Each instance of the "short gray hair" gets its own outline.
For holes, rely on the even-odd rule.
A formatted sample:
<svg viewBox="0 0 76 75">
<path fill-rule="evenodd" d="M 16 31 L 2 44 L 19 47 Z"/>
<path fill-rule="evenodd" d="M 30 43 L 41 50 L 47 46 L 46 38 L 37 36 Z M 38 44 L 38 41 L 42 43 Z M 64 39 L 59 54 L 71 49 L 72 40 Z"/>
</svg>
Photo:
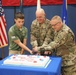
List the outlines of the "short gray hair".
<svg viewBox="0 0 76 75">
<path fill-rule="evenodd" d="M 45 13 L 44 9 L 40 8 L 39 10 L 36 10 L 36 14 L 37 12 L 41 13 L 45 14 Z"/>
<path fill-rule="evenodd" d="M 55 16 L 50 20 L 55 20 L 55 19 L 59 21 L 62 21 L 61 17 L 57 15 Z"/>
</svg>

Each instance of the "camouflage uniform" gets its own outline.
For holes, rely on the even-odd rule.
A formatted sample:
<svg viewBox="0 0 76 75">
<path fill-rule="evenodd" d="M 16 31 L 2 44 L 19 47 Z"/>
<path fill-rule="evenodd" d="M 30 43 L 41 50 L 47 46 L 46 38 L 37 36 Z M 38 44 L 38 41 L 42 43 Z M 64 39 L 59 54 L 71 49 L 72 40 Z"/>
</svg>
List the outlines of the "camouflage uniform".
<svg viewBox="0 0 76 75">
<path fill-rule="evenodd" d="M 47 42 L 50 42 L 48 41 L 53 39 L 53 30 L 50 24 L 50 20 L 46 19 L 44 23 L 42 24 L 38 24 L 40 23 L 36 20 L 33 21 L 31 27 L 31 44 L 33 48 L 36 46 L 38 47 L 43 45 L 43 43 L 44 43 L 46 35 L 48 31 L 49 28 L 51 32 L 51 34 L 50 39 L 48 36 L 47 38 L 49 39 L 46 39 Z"/>
<path fill-rule="evenodd" d="M 51 42 L 43 48 L 46 50 L 51 50 L 53 53 L 53 49 L 57 50 L 56 51 L 56 55 L 62 57 L 62 75 L 76 75 L 76 51 L 75 38 L 73 33 L 69 27 L 63 24 L 63 26 L 61 30 L 56 32 L 55 31 L 54 41 Z M 49 33 L 50 35 L 50 32 Z"/>
</svg>

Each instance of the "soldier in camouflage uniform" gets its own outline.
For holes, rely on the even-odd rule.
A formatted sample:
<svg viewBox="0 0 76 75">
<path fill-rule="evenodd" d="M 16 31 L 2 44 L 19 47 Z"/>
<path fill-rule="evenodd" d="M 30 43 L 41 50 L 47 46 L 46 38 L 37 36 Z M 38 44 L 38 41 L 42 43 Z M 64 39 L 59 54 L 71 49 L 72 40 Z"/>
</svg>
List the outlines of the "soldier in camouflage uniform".
<svg viewBox="0 0 76 75">
<path fill-rule="evenodd" d="M 46 19 L 44 10 L 42 9 L 39 10 L 37 10 L 36 13 L 36 19 L 32 22 L 31 29 L 31 42 L 32 48 L 34 52 L 38 52 L 36 51 L 40 48 L 39 47 L 43 45 L 45 38 L 49 28 L 50 28 L 51 32 L 51 36 L 50 38 L 48 37 L 49 38 L 45 40 L 49 41 L 51 37 L 51 40 L 53 39 L 53 30 L 50 24 L 50 20 Z M 42 54 L 44 53 L 43 51 Z"/>
<path fill-rule="evenodd" d="M 62 75 L 76 75 L 76 49 L 75 40 L 74 33 L 72 31 L 67 25 L 63 24 L 61 18 L 58 16 L 54 16 L 51 20 L 50 22 L 52 26 L 52 27 L 54 30 L 54 35 L 55 33 L 54 40 L 47 45 L 46 44 L 43 46 L 41 47 L 44 48 L 46 50 L 51 50 L 49 51 L 54 52 L 53 49 L 55 49 L 56 55 L 57 56 L 63 57 L 62 58 Z M 50 30 L 48 31 L 49 35 L 46 36 L 50 36 Z"/>
</svg>

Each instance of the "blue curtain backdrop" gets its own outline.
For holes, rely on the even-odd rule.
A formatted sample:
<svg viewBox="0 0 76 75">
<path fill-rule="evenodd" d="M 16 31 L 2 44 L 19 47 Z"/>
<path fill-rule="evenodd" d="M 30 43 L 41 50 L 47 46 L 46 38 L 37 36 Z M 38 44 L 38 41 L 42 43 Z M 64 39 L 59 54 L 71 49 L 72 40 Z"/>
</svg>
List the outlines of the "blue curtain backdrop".
<svg viewBox="0 0 76 75">
<path fill-rule="evenodd" d="M 25 25 L 28 29 L 28 40 L 27 43 L 28 41 L 27 45 L 30 49 L 31 48 L 30 41 L 30 27 L 32 22 L 35 18 L 35 16 L 36 6 L 32 6 L 28 7 L 23 7 L 23 12 L 25 16 Z M 68 5 L 68 26 L 72 29 L 75 34 L 76 37 L 76 15 L 75 17 L 76 13 L 76 5 Z M 50 19 L 55 15 L 57 15 L 61 16 L 62 12 L 62 5 L 50 5 L 48 6 L 43 6 L 41 7 L 45 10 L 46 14 L 46 16 L 49 20 Z M 5 12 L 5 15 L 7 23 L 7 33 L 8 31 L 8 30 L 10 27 L 11 26 L 14 24 L 14 7 L 3 7 Z M 4 48 L 5 53 L 5 57 L 8 56 L 8 50 L 9 52 L 8 47 L 8 46 Z M 15 11 L 19 11 L 19 6 L 18 8 L 17 6 Z M 1 48 L 0 50 L 0 57 L 1 55 Z"/>
</svg>

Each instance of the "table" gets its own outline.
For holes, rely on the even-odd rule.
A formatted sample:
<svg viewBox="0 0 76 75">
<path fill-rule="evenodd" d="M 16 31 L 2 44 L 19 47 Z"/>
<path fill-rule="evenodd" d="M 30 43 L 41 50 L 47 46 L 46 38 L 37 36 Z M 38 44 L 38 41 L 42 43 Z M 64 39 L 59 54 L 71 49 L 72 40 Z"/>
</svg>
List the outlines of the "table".
<svg viewBox="0 0 76 75">
<path fill-rule="evenodd" d="M 47 67 L 48 68 L 41 68 L 31 67 L 19 66 L 7 65 L 3 65 L 3 62 L 6 58 L 0 61 L 0 75 L 60 75 L 61 71 L 61 65 L 62 59 L 59 57 L 50 57 L 52 61 L 50 63 Z M 8 55 L 7 59 L 9 57 Z"/>
</svg>

